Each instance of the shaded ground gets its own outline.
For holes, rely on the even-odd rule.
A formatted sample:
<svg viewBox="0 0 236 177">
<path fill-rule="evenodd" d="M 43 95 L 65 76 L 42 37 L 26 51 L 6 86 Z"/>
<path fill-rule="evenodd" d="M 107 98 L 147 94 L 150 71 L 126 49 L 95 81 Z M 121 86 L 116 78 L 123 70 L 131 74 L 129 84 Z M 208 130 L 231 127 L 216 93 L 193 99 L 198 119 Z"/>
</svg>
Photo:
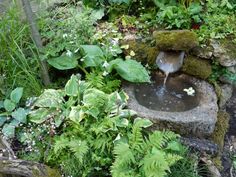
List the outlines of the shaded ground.
<svg viewBox="0 0 236 177">
<path fill-rule="evenodd" d="M 236 154 L 236 86 L 234 89 L 233 95 L 227 104 L 226 110 L 230 115 L 231 116 L 230 121 L 230 127 L 228 132 L 225 138 L 225 144 L 224 148 L 223 157 L 222 157 L 224 169 L 222 172 L 222 176 L 225 177 L 236 177 L 236 171 L 233 167 L 233 156 L 235 156 Z M 235 159 L 236 161 L 236 158 Z"/>
</svg>

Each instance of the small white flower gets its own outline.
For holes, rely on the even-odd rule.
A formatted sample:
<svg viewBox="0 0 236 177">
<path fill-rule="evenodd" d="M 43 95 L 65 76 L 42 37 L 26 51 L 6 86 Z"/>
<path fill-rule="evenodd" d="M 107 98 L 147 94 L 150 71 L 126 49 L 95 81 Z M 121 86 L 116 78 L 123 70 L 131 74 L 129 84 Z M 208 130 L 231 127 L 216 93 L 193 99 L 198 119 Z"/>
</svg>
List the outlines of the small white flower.
<svg viewBox="0 0 236 177">
<path fill-rule="evenodd" d="M 70 57 L 74 54 L 69 50 L 68 49 L 66 55 Z"/>
<path fill-rule="evenodd" d="M 107 68 L 109 65 L 110 64 L 106 61 L 105 61 L 102 66 L 105 68 Z"/>
<path fill-rule="evenodd" d="M 186 88 L 182 91 L 184 91 L 188 94 L 186 95 L 193 96 L 195 95 L 195 90 L 191 87 L 187 89 Z"/>
<path fill-rule="evenodd" d="M 109 73 L 106 71 L 104 71 L 102 75 L 105 76 L 107 76 Z"/>
<path fill-rule="evenodd" d="M 73 52 L 76 53 L 79 51 L 79 48 L 78 48 Z"/>
<path fill-rule="evenodd" d="M 64 35 L 63 33 L 63 38 L 69 37 L 67 36 L 69 35 L 65 33 Z"/>
</svg>

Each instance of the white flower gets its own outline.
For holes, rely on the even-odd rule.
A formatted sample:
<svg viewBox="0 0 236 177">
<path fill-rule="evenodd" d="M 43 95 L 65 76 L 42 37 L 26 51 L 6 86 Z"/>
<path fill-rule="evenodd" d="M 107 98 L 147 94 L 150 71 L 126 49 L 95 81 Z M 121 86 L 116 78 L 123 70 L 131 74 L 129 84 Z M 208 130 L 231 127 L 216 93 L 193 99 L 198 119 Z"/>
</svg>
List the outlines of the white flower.
<svg viewBox="0 0 236 177">
<path fill-rule="evenodd" d="M 110 65 L 109 64 L 107 61 L 105 61 L 102 66 L 106 68 Z"/>
<path fill-rule="evenodd" d="M 195 90 L 191 87 L 187 89 L 186 88 L 182 91 L 184 91 L 188 94 L 186 95 L 193 96 L 195 95 Z"/>
<path fill-rule="evenodd" d="M 69 37 L 67 36 L 69 35 L 65 33 L 64 35 L 63 33 L 63 38 Z"/>
<path fill-rule="evenodd" d="M 102 75 L 105 76 L 107 76 L 109 73 L 106 71 L 104 71 Z"/>
<path fill-rule="evenodd" d="M 78 52 L 80 48 L 78 48 L 73 52 L 76 53 Z"/>
<path fill-rule="evenodd" d="M 69 50 L 68 49 L 66 55 L 70 57 L 74 54 Z"/>
</svg>

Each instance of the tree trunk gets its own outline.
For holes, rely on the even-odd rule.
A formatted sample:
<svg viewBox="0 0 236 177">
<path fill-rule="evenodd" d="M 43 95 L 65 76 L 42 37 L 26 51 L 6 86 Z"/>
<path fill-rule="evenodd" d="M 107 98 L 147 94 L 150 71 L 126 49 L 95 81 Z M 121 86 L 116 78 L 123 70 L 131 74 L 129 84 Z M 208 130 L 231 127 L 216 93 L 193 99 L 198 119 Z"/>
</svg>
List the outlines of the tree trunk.
<svg viewBox="0 0 236 177">
<path fill-rule="evenodd" d="M 39 32 L 39 31 L 36 24 L 32 10 L 29 0 L 21 0 L 24 10 L 25 14 L 31 29 L 32 37 L 34 41 L 36 46 L 39 50 L 40 52 L 43 47 L 42 42 Z M 50 84 L 50 79 L 49 75 L 46 61 L 44 60 L 39 59 L 40 64 L 41 68 L 41 73 L 43 82 L 46 86 Z"/>
</svg>

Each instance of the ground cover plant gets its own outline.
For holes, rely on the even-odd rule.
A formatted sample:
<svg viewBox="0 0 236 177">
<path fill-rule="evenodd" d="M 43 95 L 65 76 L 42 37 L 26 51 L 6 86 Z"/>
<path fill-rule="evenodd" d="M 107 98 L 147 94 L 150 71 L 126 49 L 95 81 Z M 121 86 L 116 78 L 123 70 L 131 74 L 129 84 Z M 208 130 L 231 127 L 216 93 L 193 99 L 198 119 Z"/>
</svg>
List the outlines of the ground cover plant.
<svg viewBox="0 0 236 177">
<path fill-rule="evenodd" d="M 149 36 L 155 29 L 188 29 L 195 30 L 203 47 L 210 39 L 222 39 L 230 37 L 234 42 L 236 33 L 235 14 L 236 6 L 233 1 L 223 0 L 192 1 L 188 0 L 175 1 L 153 0 L 96 0 L 90 1 L 68 0 L 42 11 L 37 17 L 37 22 L 43 43 L 43 50 L 39 52 L 30 36 L 29 25 L 22 20 L 17 12 L 17 7 L 13 6 L 4 16 L 0 15 L 0 72 L 0 93 L 1 97 L 0 108 L 0 131 L 13 145 L 17 144 L 16 153 L 19 158 L 40 162 L 60 170 L 61 174 L 68 176 L 109 176 L 120 177 L 125 176 L 156 177 L 177 176 L 200 177 L 198 166 L 199 158 L 196 154 L 192 154 L 179 140 L 180 136 L 170 131 L 150 131 L 151 121 L 137 116 L 135 112 L 127 108 L 128 96 L 122 91 L 121 86 L 123 80 L 135 83 L 150 82 L 150 70 L 135 60 L 136 55 L 134 50 L 127 54 L 123 52 L 130 46 L 120 44 L 126 34 L 134 34 L 142 38 Z M 47 61 L 50 76 L 54 82 L 46 88 L 42 84 L 39 72 L 39 58 Z M 209 79 L 213 82 L 217 82 L 221 75 L 236 81 L 235 74 L 213 62 L 213 73 Z"/>
</svg>

